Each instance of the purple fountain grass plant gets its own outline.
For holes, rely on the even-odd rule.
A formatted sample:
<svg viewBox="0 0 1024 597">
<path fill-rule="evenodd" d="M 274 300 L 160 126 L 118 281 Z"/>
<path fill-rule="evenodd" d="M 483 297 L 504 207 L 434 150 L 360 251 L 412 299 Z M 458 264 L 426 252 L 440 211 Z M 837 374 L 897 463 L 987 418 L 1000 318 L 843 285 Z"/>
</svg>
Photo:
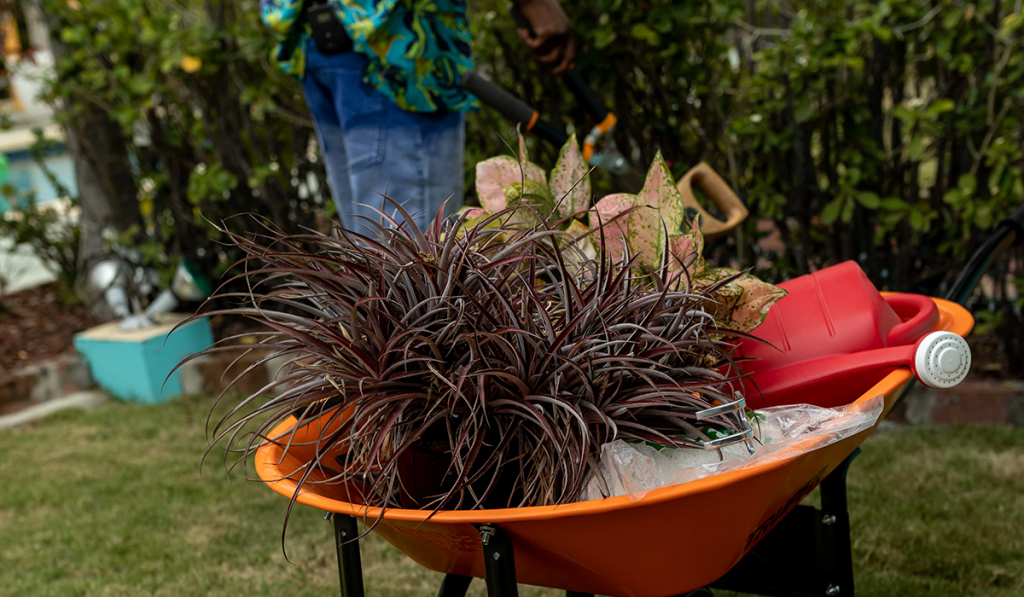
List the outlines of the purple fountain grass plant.
<svg viewBox="0 0 1024 597">
<path fill-rule="evenodd" d="M 204 315 L 232 313 L 265 325 L 259 345 L 273 351 L 234 379 L 274 357 L 290 359 L 280 376 L 230 410 L 212 429 L 211 449 L 222 442 L 244 468 L 247 457 L 268 441 L 292 448 L 295 430 L 316 420 L 320 423 L 313 456 L 292 471 L 300 489 L 311 482 L 341 483 L 358 490 L 360 503 L 387 508 L 402 505 L 415 482 L 402 466 L 413 450 L 427 443 L 445 459 L 437 477 L 439 490 L 418 500 L 417 506 L 428 510 L 551 505 L 577 501 L 594 471 L 601 444 L 619 438 L 684 448 L 701 448 L 707 425 L 728 433 L 743 428 L 745 414 L 734 411 L 698 421 L 695 413 L 733 399 L 732 384 L 742 373 L 732 360 L 730 338 L 747 335 L 717 326 L 713 316 L 718 286 L 689 285 L 687 263 L 667 264 L 674 256 L 666 250 L 659 268 L 638 265 L 627 249 L 619 256 L 601 249 L 596 259 L 586 257 L 573 236 L 543 222 L 529 229 L 503 228 L 508 214 L 502 211 L 467 227 L 466 216 L 446 221 L 440 214 L 422 231 L 396 202 L 403 224 L 381 212 L 381 222 L 367 222 L 368 234 L 355 234 L 336 227 L 332 234 L 286 235 L 268 225 L 266 233 L 248 238 L 222 230 L 245 255 L 233 280 L 245 280 L 248 291 L 219 295 L 244 304 Z M 224 339 L 207 352 L 253 349 L 236 337 Z M 591 229 L 598 247 L 604 248 L 604 228 Z M 290 420 L 289 432 L 273 435 L 270 431 Z"/>
</svg>

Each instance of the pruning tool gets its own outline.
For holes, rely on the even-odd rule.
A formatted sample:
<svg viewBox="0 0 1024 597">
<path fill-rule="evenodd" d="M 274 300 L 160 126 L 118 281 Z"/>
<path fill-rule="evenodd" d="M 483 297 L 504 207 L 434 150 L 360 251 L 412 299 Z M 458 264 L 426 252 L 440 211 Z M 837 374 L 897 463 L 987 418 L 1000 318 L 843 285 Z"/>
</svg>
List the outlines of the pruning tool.
<svg viewBox="0 0 1024 597">
<path fill-rule="evenodd" d="M 677 186 L 689 216 L 698 218 L 704 236 L 710 240 L 721 236 L 738 226 L 748 216 L 748 210 L 728 185 L 708 164 L 701 162 L 682 177 Z M 592 92 L 574 66 L 562 77 L 563 82 L 596 123 L 583 140 L 582 154 L 588 165 L 610 172 L 622 186 L 638 190 L 645 178 L 644 173 L 633 167 L 618 150 L 613 134 L 618 119 Z M 526 131 L 560 147 L 569 141 L 564 129 L 541 117 L 539 111 L 476 72 L 470 70 L 462 77 L 462 87 Z M 693 191 L 695 186 L 716 204 L 724 219 L 719 219 L 703 208 Z M 512 6 L 512 15 L 518 27 L 526 29 L 532 33 L 532 29 L 517 7 Z"/>
</svg>

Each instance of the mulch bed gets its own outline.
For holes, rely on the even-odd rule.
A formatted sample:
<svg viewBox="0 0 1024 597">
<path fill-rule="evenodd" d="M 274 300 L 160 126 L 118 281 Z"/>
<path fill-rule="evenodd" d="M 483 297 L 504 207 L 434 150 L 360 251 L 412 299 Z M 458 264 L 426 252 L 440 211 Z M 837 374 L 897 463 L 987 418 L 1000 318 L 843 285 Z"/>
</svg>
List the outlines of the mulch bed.
<svg viewBox="0 0 1024 597">
<path fill-rule="evenodd" d="M 0 375 L 33 364 L 42 362 L 73 350 L 73 334 L 98 325 L 101 321 L 88 313 L 85 305 L 79 305 L 68 309 L 58 299 L 55 284 L 51 283 L 4 295 L 0 299 Z"/>
</svg>

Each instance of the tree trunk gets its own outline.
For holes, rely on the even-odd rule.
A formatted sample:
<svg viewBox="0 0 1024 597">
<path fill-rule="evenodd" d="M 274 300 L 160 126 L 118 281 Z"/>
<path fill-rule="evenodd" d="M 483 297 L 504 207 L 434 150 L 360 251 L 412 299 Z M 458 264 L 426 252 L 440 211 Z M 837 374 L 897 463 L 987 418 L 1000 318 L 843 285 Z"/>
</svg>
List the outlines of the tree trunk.
<svg viewBox="0 0 1024 597">
<path fill-rule="evenodd" d="M 103 230 L 112 229 L 120 233 L 135 224 L 141 223 L 136 186 L 129 159 L 127 141 L 119 124 L 111 119 L 104 109 L 84 99 L 68 100 L 71 105 L 58 106 L 64 112 L 74 111 L 76 117 L 67 121 L 64 126 L 67 149 L 73 160 L 81 215 L 79 223 L 80 233 L 79 267 L 81 271 L 105 252 Z M 67 49 L 56 34 L 49 40 L 56 63 L 67 53 Z M 52 32 L 56 24 L 51 15 L 47 24 Z"/>
<path fill-rule="evenodd" d="M 74 163 L 80 210 L 80 239 L 79 262 L 82 269 L 106 251 L 103 240 L 103 232 L 109 228 L 121 233 L 141 221 L 134 178 L 130 169 L 125 141 L 118 124 L 110 120 L 105 113 L 92 106 L 84 105 L 77 120 L 64 126 L 67 146 Z"/>
</svg>

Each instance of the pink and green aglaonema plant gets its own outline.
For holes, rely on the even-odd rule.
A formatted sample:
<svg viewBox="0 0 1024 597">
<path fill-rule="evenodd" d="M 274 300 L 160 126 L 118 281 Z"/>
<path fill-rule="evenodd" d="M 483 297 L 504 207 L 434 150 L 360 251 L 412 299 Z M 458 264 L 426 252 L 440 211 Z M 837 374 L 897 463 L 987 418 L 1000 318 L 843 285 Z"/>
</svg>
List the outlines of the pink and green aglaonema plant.
<svg viewBox="0 0 1024 597">
<path fill-rule="evenodd" d="M 489 217 L 498 226 L 500 218 L 491 218 L 495 214 L 506 214 L 500 224 L 507 225 L 510 221 L 529 227 L 539 224 L 541 219 L 549 226 L 565 230 L 578 239 L 579 245 L 591 258 L 596 254 L 596 247 L 603 246 L 617 262 L 626 254 L 632 258 L 635 272 L 655 272 L 665 266 L 674 274 L 675 286 L 672 290 L 714 288 L 718 306 L 713 314 L 719 325 L 743 332 L 753 331 L 764 321 L 771 306 L 786 295 L 786 291 L 747 273 L 724 267 L 710 267 L 702 256 L 704 241 L 697 221 L 687 221 L 683 200 L 672 175 L 661 154 L 657 153 L 649 169 L 642 189 L 638 194 L 618 193 L 605 196 L 591 207 L 591 186 L 588 167 L 573 135 L 561 149 L 555 165 L 549 175 L 538 165 L 529 161 L 525 142 L 520 135 L 518 156 L 496 156 L 476 165 L 476 191 L 481 206 L 463 208 L 468 229 Z M 597 242 L 596 234 L 604 235 L 604 243 Z"/>
</svg>

